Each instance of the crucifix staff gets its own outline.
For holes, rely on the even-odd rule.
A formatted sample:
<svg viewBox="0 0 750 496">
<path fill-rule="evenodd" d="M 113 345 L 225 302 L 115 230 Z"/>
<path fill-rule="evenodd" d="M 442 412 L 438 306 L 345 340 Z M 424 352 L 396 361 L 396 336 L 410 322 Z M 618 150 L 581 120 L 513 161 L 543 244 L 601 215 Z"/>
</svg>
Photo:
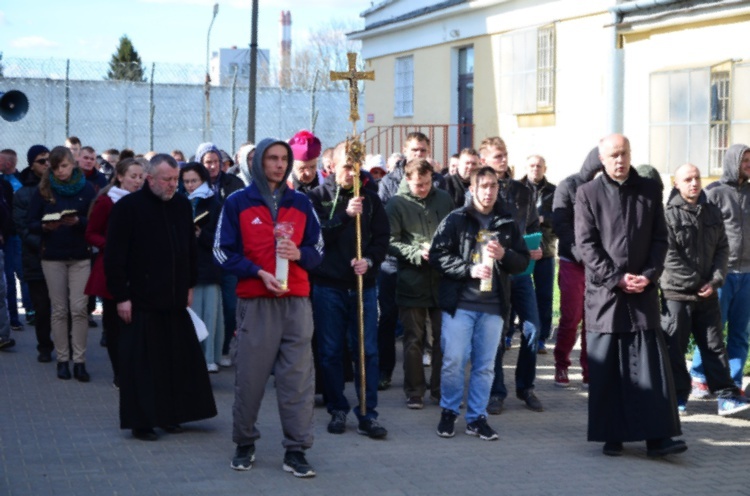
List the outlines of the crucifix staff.
<svg viewBox="0 0 750 496">
<path fill-rule="evenodd" d="M 354 184 L 354 197 L 360 197 L 360 172 L 365 150 L 357 132 L 357 123 L 359 119 L 358 104 L 358 80 L 374 80 L 374 71 L 368 71 L 364 72 L 356 70 L 356 53 L 347 53 L 348 71 L 344 72 L 330 71 L 330 81 L 348 81 L 349 85 L 350 109 L 349 119 L 352 123 L 352 131 L 351 138 L 347 138 L 346 153 L 347 161 L 353 165 L 355 177 Z M 363 275 L 357 275 L 358 309 L 359 362 L 360 384 L 360 415 L 364 416 L 367 410 L 366 403 L 366 386 L 365 365 L 364 332 L 363 285 Z M 356 246 L 356 260 L 362 260 L 361 214 L 357 214 L 355 218 Z"/>
</svg>

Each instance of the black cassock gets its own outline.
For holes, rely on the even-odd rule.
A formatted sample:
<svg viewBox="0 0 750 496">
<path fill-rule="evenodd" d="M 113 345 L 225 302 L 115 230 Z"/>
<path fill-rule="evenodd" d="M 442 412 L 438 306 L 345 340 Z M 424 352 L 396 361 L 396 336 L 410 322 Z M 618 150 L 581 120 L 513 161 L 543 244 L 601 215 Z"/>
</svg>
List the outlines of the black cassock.
<svg viewBox="0 0 750 496">
<path fill-rule="evenodd" d="M 188 291 L 197 281 L 197 255 L 191 206 L 187 199 L 178 195 L 166 202 L 153 193 L 146 183 L 142 190 L 123 197 L 113 207 L 108 227 L 104 259 L 107 285 L 116 302 L 132 301 L 132 321 L 128 325 L 119 319 L 120 331 L 120 428 L 140 429 L 170 425 L 214 417 L 217 413 L 204 356 L 187 310 Z"/>
<path fill-rule="evenodd" d="M 204 356 L 186 309 L 169 312 L 134 311 L 132 323 L 128 325 L 121 322 L 120 341 L 120 421 L 122 429 L 144 428 L 177 424 L 209 418 L 217 414 Z"/>
</svg>

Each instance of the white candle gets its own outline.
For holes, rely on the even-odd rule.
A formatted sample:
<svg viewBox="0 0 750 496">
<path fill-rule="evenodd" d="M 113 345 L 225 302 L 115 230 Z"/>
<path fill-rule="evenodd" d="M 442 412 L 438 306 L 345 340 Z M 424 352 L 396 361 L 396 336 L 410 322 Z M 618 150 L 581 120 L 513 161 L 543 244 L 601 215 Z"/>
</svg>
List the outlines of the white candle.
<svg viewBox="0 0 750 496">
<path fill-rule="evenodd" d="M 275 276 L 283 290 L 288 290 L 288 277 L 289 263 L 288 259 L 280 257 L 277 251 L 276 258 L 276 267 Z M 277 241 L 284 239 L 289 239 L 292 237 L 294 230 L 293 224 L 288 222 L 278 222 L 274 228 L 274 234 Z"/>
<path fill-rule="evenodd" d="M 482 258 L 481 263 L 488 267 L 492 270 L 493 265 L 493 261 L 489 254 L 487 249 L 487 245 L 482 246 Z M 492 275 L 491 274 L 489 278 L 480 280 L 480 291 L 484 292 L 488 292 L 492 291 Z"/>
<path fill-rule="evenodd" d="M 276 258 L 276 270 L 275 277 L 279 282 L 282 289 L 284 290 L 288 289 L 288 260 L 284 258 L 281 258 L 277 253 Z"/>
</svg>

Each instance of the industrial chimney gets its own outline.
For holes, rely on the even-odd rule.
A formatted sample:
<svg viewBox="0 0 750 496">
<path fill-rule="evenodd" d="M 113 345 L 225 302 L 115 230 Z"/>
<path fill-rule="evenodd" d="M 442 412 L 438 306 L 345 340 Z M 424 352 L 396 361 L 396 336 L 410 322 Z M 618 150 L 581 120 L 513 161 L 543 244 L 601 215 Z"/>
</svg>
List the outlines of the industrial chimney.
<svg viewBox="0 0 750 496">
<path fill-rule="evenodd" d="M 287 88 L 291 86 L 291 15 L 290 11 L 281 11 L 280 20 L 280 32 L 281 36 L 280 51 L 279 86 L 283 88 Z"/>
</svg>

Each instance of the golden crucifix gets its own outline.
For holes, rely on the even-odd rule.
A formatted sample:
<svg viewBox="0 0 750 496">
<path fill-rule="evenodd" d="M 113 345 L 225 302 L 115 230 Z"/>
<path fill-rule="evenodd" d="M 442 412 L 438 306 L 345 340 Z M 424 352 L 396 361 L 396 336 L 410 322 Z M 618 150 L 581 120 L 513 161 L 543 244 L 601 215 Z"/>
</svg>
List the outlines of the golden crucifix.
<svg viewBox="0 0 750 496">
<path fill-rule="evenodd" d="M 349 119 L 355 126 L 353 135 L 356 135 L 356 123 L 359 119 L 358 106 L 358 81 L 363 80 L 375 80 L 374 71 L 368 71 L 362 72 L 356 70 L 356 53 L 347 53 L 348 65 L 348 72 L 342 72 L 330 71 L 330 77 L 331 81 L 341 81 L 346 80 L 349 84 L 350 108 L 350 115 Z"/>
<path fill-rule="evenodd" d="M 354 166 L 354 197 L 360 197 L 360 172 L 365 153 L 364 146 L 357 133 L 357 123 L 359 119 L 358 106 L 358 80 L 375 80 L 374 71 L 361 72 L 356 70 L 356 53 L 348 53 L 348 72 L 342 72 L 330 71 L 330 81 L 345 80 L 349 82 L 350 108 L 350 114 L 349 119 L 352 123 L 353 128 L 351 138 L 346 139 L 346 161 Z M 357 275 L 358 305 L 359 368 L 360 382 L 360 416 L 366 415 L 366 387 L 365 364 L 364 337 L 363 281 L 363 275 Z M 355 218 L 356 246 L 356 260 L 362 260 L 361 214 L 357 214 Z"/>
</svg>

